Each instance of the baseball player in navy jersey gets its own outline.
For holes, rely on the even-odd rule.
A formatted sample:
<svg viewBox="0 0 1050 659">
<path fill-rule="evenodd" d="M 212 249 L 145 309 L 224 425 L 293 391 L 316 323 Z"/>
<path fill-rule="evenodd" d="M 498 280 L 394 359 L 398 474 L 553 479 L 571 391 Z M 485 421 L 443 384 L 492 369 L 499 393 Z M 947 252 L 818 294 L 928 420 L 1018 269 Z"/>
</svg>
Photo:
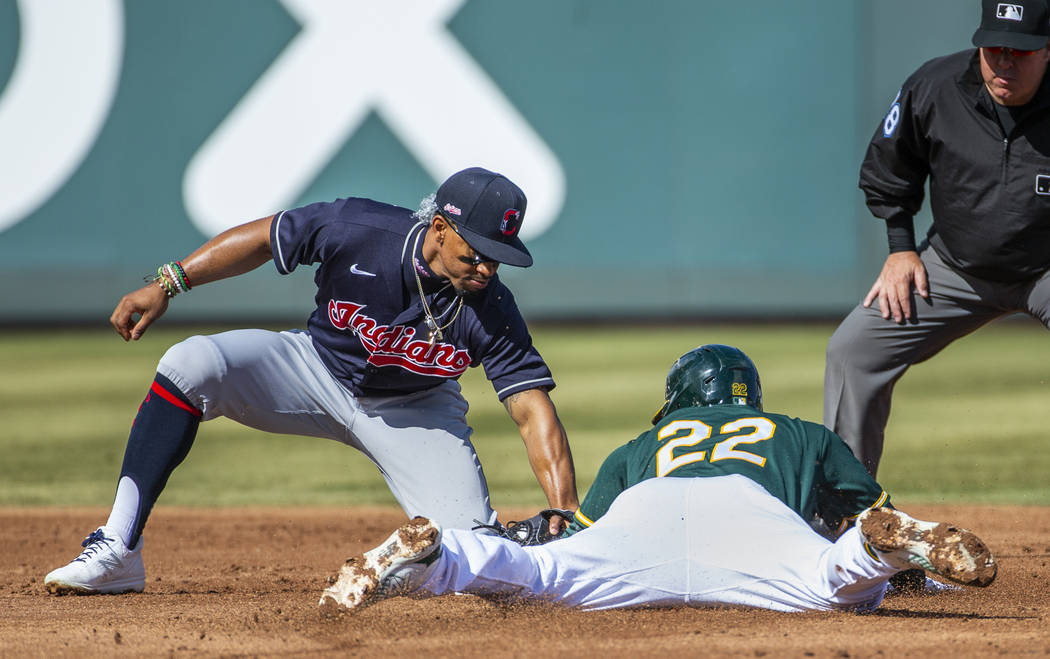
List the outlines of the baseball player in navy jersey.
<svg viewBox="0 0 1050 659">
<path fill-rule="evenodd" d="M 304 331 L 275 332 L 249 329 L 192 337 L 170 348 L 160 361 L 155 379 L 133 423 L 109 520 L 83 540 L 84 551 L 71 563 L 46 575 L 48 592 L 85 594 L 142 591 L 146 578 L 141 555 L 145 522 L 168 477 L 190 450 L 200 421 L 223 416 L 264 431 L 330 438 L 358 449 L 374 462 L 407 515 L 426 515 L 453 529 L 496 522 L 482 468 L 475 451 L 457 378 L 472 366 L 481 366 L 519 429 L 532 468 L 552 507 L 574 509 L 578 506 L 573 464 L 565 432 L 548 395 L 555 381 L 535 347 L 512 296 L 496 275 L 500 263 L 528 268 L 533 260 L 518 236 L 526 209 L 526 195 L 506 177 L 478 167 L 453 174 L 415 211 L 358 197 L 308 205 L 238 226 L 210 240 L 184 260 L 163 265 L 146 286 L 121 298 L 110 320 L 124 340 L 137 340 L 166 309 L 170 299 L 190 288 L 247 272 L 271 260 L 282 275 L 316 263 L 316 307 Z M 563 521 L 554 519 L 551 531 L 560 532 Z"/>
<path fill-rule="evenodd" d="M 753 362 L 736 347 L 707 344 L 685 354 L 672 366 L 666 381 L 666 402 L 648 429 L 607 457 L 564 539 L 526 548 L 505 538 L 445 529 L 425 517 L 411 520 L 379 547 L 347 562 L 320 600 L 323 608 L 334 612 L 361 607 L 399 594 L 436 595 L 453 592 L 520 597 L 591 609 L 649 606 L 746 606 L 785 611 L 830 610 L 870 611 L 880 605 L 890 577 L 903 569 L 920 567 L 964 585 L 987 586 L 996 578 L 996 563 L 985 545 L 971 532 L 944 524 L 917 520 L 889 507 L 889 497 L 838 437 L 824 426 L 763 410 L 761 384 Z M 809 521 L 818 517 L 841 533 L 834 542 L 815 532 Z"/>
</svg>

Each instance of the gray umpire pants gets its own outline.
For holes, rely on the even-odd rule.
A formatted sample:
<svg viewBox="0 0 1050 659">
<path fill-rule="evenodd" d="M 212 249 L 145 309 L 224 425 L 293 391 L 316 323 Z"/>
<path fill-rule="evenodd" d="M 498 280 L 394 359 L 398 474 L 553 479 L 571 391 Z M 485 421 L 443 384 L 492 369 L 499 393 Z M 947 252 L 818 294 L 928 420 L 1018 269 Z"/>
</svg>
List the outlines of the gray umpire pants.
<svg viewBox="0 0 1050 659">
<path fill-rule="evenodd" d="M 845 319 L 831 337 L 827 348 L 824 390 L 824 424 L 842 437 L 872 475 L 876 474 L 883 449 L 885 428 L 889 416 L 894 385 L 910 366 L 927 360 L 955 340 L 1002 316 L 1018 312 L 1027 313 L 1050 328 L 1050 272 L 1036 279 L 1010 284 L 982 280 L 959 272 L 947 266 L 934 249 L 928 247 L 919 254 L 928 274 L 930 297 L 928 302 L 913 292 L 914 319 L 899 324 L 881 317 L 877 303 L 868 308 L 858 305 Z"/>
</svg>

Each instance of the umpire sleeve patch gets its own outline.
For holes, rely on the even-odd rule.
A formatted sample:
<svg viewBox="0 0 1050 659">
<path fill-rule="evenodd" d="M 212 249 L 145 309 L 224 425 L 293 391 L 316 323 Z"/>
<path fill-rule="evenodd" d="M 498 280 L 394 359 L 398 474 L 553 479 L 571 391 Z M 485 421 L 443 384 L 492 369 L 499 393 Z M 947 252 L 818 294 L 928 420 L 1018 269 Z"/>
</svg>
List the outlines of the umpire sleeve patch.
<svg viewBox="0 0 1050 659">
<path fill-rule="evenodd" d="M 883 137 L 888 138 L 893 136 L 900 122 L 901 116 L 901 107 L 899 101 L 901 94 L 899 90 L 883 122 Z"/>
</svg>

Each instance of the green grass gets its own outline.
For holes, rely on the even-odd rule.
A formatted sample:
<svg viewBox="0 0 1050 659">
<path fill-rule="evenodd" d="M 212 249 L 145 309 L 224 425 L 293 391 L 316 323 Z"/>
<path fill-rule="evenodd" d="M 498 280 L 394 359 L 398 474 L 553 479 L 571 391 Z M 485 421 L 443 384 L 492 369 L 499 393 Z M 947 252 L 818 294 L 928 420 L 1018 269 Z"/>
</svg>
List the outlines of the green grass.
<svg viewBox="0 0 1050 659">
<path fill-rule="evenodd" d="M 914 367 L 898 384 L 880 475 L 881 482 L 896 498 L 916 502 L 969 502 L 1050 504 L 1050 459 L 1043 421 L 1050 396 L 1046 363 L 1047 331 L 1032 321 L 997 323 L 956 343 L 928 363 Z M 156 363 L 168 346 L 195 332 L 187 329 L 154 328 L 142 341 L 126 345 L 108 330 L 17 331 L 0 334 L 0 505 L 110 505 L 130 423 L 152 377 Z M 833 325 L 768 325 L 672 327 L 538 328 L 533 332 L 536 344 L 551 365 L 560 386 L 551 394 L 570 436 L 582 496 L 607 452 L 646 429 L 647 420 L 662 400 L 662 387 L 667 368 L 679 354 L 703 342 L 734 343 L 753 356 L 762 374 L 767 409 L 821 421 L 824 349 Z M 341 505 L 394 503 L 375 467 L 358 453 L 338 443 L 312 438 L 269 435 L 220 419 L 203 424 L 192 452 L 170 480 L 160 505 Z M 463 380 L 475 442 L 488 477 L 495 507 L 537 506 L 545 502 L 527 464 L 519 436 L 480 369 L 473 369 Z"/>
</svg>

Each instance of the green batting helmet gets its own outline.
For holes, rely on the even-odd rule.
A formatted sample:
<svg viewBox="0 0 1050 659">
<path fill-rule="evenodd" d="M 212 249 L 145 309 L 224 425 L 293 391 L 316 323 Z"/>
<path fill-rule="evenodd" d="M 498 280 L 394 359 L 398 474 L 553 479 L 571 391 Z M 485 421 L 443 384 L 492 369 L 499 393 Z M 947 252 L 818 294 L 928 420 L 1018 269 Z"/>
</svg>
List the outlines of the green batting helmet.
<svg viewBox="0 0 1050 659">
<path fill-rule="evenodd" d="M 747 405 L 762 410 L 762 395 L 759 374 L 752 360 L 740 350 L 731 346 L 710 344 L 700 346 L 683 355 L 672 366 L 666 378 L 665 403 L 652 419 L 653 424 L 675 410 L 687 407 L 721 405 Z"/>
</svg>

